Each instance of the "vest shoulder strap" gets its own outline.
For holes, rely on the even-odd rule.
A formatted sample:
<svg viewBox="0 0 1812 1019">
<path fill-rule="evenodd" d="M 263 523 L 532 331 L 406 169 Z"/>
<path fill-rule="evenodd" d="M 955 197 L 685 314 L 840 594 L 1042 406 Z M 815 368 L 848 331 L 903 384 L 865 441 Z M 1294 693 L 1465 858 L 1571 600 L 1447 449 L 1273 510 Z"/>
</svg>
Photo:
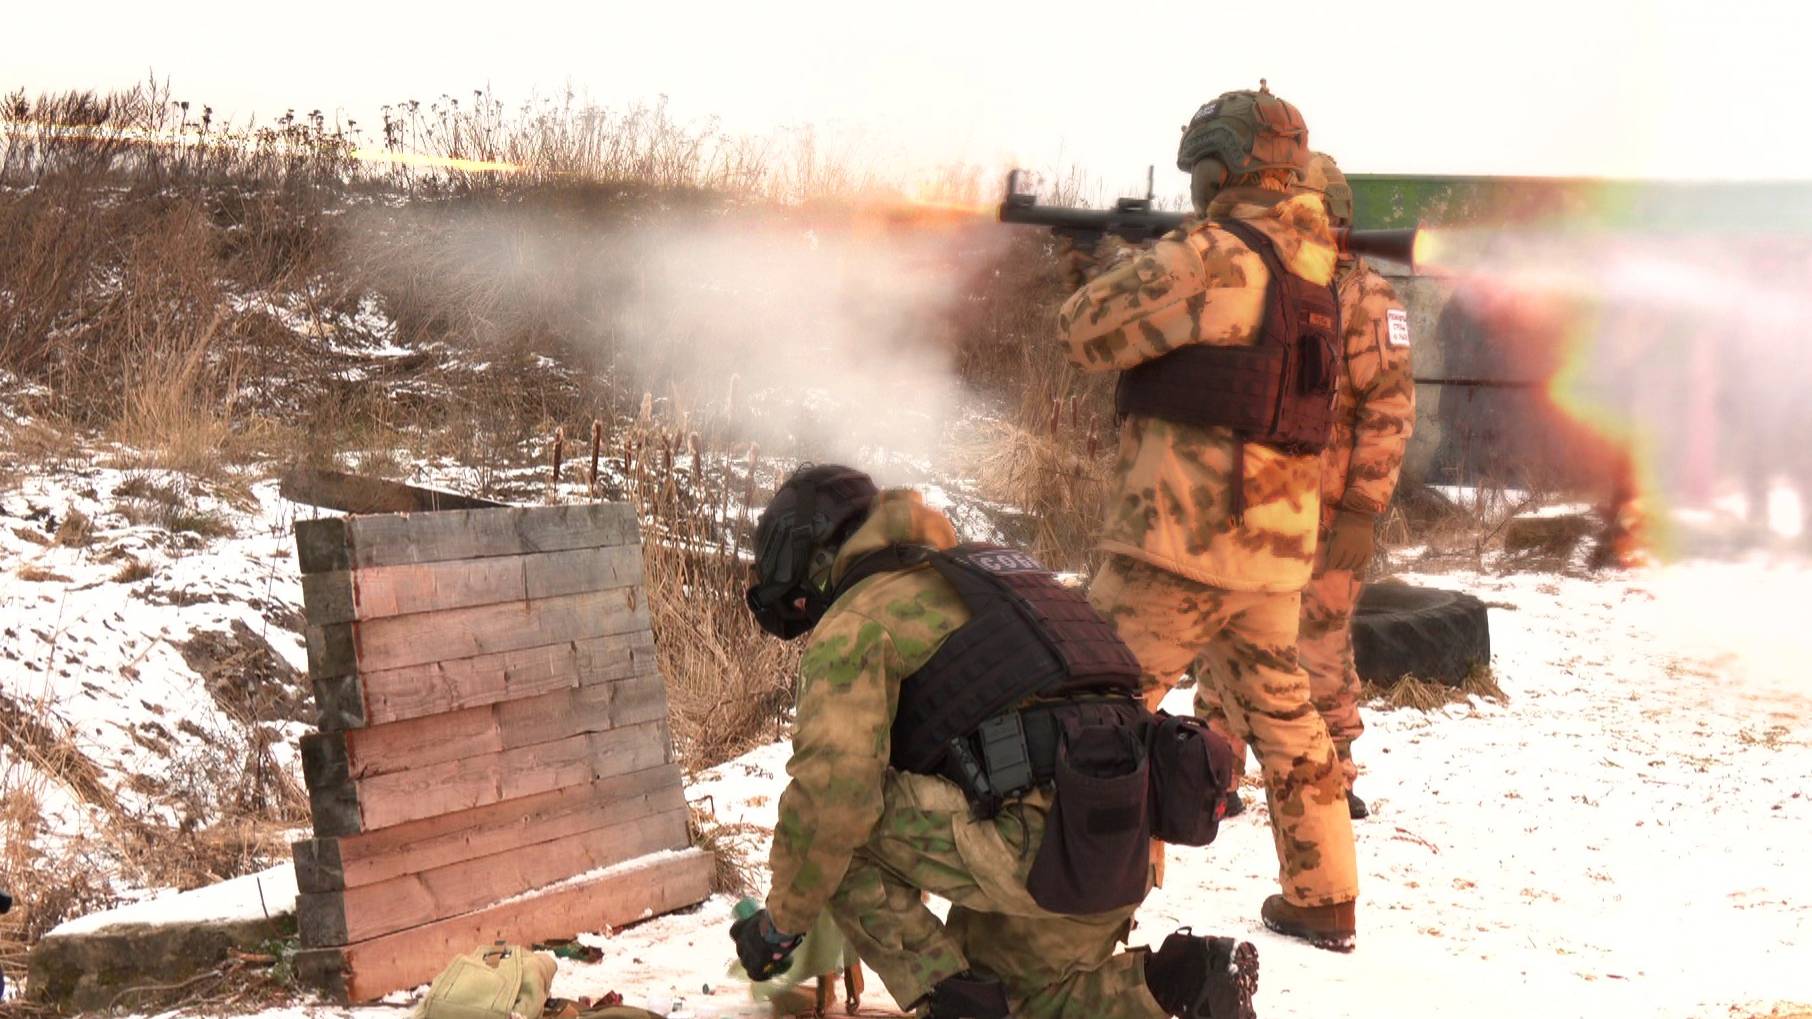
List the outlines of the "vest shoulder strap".
<svg viewBox="0 0 1812 1019">
<path fill-rule="evenodd" d="M 831 593 L 830 598 L 832 604 L 862 581 L 879 573 L 904 571 L 932 559 L 936 552 L 927 546 L 907 544 L 893 544 L 870 552 L 855 560 L 848 568 Z"/>
<path fill-rule="evenodd" d="M 1234 219 L 1215 219 L 1214 223 L 1237 237 L 1261 259 L 1271 277 L 1269 288 L 1274 293 L 1290 279 L 1298 279 L 1283 266 L 1272 238 L 1249 223 Z M 1337 315 L 1340 305 L 1339 294 L 1340 278 L 1337 273 L 1326 286 Z M 1337 339 L 1341 334 L 1337 319 L 1334 332 Z M 1302 280 L 1305 285 L 1314 286 L 1310 281 Z"/>
<path fill-rule="evenodd" d="M 1281 283 L 1287 271 L 1282 264 L 1272 240 L 1267 234 L 1248 223 L 1237 219 L 1225 218 L 1213 220 L 1215 224 L 1238 238 L 1261 259 L 1270 275 L 1274 286 Z"/>
</svg>

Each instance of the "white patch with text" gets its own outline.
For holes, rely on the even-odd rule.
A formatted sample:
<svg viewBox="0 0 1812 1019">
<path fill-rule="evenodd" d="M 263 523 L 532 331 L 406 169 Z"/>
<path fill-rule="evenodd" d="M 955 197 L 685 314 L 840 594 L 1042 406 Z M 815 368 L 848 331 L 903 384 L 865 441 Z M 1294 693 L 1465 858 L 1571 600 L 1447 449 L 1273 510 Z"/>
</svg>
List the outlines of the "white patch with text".
<svg viewBox="0 0 1812 1019">
<path fill-rule="evenodd" d="M 1406 347 L 1410 346 L 1409 326 L 1406 313 L 1403 309 L 1393 308 L 1387 310 L 1388 332 L 1388 342 L 1391 347 Z"/>
</svg>

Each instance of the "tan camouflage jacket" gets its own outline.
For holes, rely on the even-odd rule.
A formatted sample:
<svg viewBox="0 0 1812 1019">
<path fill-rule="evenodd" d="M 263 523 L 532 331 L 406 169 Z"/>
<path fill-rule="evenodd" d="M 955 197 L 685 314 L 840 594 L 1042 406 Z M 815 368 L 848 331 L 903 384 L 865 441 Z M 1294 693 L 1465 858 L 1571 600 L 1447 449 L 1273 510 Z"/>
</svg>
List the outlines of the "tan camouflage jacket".
<svg viewBox="0 0 1812 1019">
<path fill-rule="evenodd" d="M 1415 397 L 1408 318 L 1388 281 L 1363 261 L 1341 261 L 1338 286 L 1345 343 L 1346 366 L 1337 389 L 1333 433 L 1323 456 L 1321 494 L 1325 525 L 1340 507 L 1376 515 L 1390 503 L 1415 421 Z"/>
<path fill-rule="evenodd" d="M 1129 556 L 1202 583 L 1232 590 L 1293 592 L 1309 581 L 1319 522 L 1319 455 L 1289 455 L 1259 444 L 1246 444 L 1244 463 L 1246 507 L 1241 523 L 1231 520 L 1232 431 L 1223 427 L 1204 428 L 1135 415 L 1124 420 L 1112 496 L 1099 548 Z M 1070 360 L 1085 372 L 1126 370 L 1189 343 L 1248 347 L 1258 340 L 1268 274 L 1259 256 L 1232 235 L 1204 220 L 1186 224 L 1123 264 L 1109 269 L 1071 296 L 1060 313 L 1060 328 Z M 1321 198 L 1244 188 L 1224 191 L 1208 209 L 1209 216 L 1247 220 L 1274 240 L 1282 264 L 1302 278 L 1325 285 L 1334 275 L 1336 252 Z"/>
<path fill-rule="evenodd" d="M 782 794 L 770 861 L 772 884 L 766 904 L 775 925 L 785 932 L 803 932 L 812 925 L 844 876 L 854 851 L 869 839 L 882 815 L 884 779 L 890 755 L 890 732 L 902 680 L 925 664 L 951 633 L 971 617 L 957 593 L 928 565 L 879 575 L 862 580 L 835 603 L 811 633 L 802 663 L 788 784 Z M 893 543 L 914 543 L 942 549 L 957 544 L 952 523 L 910 490 L 892 490 L 879 495 L 868 519 L 842 547 L 832 573 L 834 583 L 856 558 Z"/>
</svg>

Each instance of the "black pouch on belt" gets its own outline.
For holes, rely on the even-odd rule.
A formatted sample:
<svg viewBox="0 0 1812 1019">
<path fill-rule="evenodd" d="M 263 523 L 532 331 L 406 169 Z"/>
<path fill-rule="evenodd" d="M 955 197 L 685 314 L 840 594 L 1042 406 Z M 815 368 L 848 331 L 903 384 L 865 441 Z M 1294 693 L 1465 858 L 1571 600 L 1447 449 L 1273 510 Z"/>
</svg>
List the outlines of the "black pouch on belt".
<svg viewBox="0 0 1812 1019">
<path fill-rule="evenodd" d="M 1098 913 L 1139 903 L 1147 892 L 1150 870 L 1151 825 L 1147 799 L 1149 780 L 1145 749 L 1137 727 L 1116 725 L 1079 726 L 1068 731 L 1055 761 L 1055 793 L 1044 836 L 1028 875 L 1027 890 L 1038 905 L 1054 913 L 1074 915 Z"/>
<path fill-rule="evenodd" d="M 1168 843 L 1191 846 L 1207 846 L 1216 837 L 1222 798 L 1233 773 L 1232 749 L 1199 718 L 1173 716 L 1159 711 L 1148 723 L 1147 742 L 1151 791 L 1153 837 Z"/>
</svg>

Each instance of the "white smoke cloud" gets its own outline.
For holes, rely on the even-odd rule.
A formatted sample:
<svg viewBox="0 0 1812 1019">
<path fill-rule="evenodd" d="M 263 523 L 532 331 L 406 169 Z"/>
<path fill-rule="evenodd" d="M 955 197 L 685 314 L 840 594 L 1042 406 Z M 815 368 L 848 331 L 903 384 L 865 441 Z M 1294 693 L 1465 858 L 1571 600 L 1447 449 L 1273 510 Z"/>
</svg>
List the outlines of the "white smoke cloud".
<svg viewBox="0 0 1812 1019">
<path fill-rule="evenodd" d="M 965 396 L 953 364 L 956 339 L 952 318 L 965 300 L 966 283 L 1009 241 L 1009 232 L 987 222 L 912 226 L 872 212 L 665 210 L 641 216 L 630 207 L 599 216 L 501 210 L 433 213 L 440 238 L 415 271 L 436 277 L 447 294 L 469 300 L 472 282 L 501 291 L 500 307 L 552 322 L 634 401 L 643 389 L 703 419 L 729 415 L 735 435 L 774 455 L 852 462 L 886 473 L 886 464 L 933 461 Z"/>
</svg>

